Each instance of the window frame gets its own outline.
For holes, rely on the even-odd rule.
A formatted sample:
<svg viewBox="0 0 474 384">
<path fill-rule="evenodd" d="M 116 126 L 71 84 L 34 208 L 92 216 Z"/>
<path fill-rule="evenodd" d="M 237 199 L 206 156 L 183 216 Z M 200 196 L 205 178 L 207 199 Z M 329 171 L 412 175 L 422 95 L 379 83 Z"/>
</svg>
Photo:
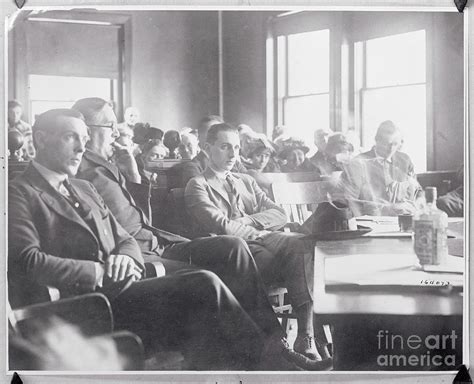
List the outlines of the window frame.
<svg viewBox="0 0 474 384">
<path fill-rule="evenodd" d="M 431 29 L 427 26 L 422 26 L 425 33 L 425 82 L 421 82 L 371 87 L 367 87 L 367 42 L 374 39 L 381 38 L 418 31 L 419 29 L 408 31 L 395 32 L 389 35 L 377 36 L 372 36 L 364 40 L 353 42 L 352 47 L 354 58 L 354 67 L 352 72 L 354 91 L 354 121 L 355 129 L 359 136 L 361 147 L 367 147 L 369 143 L 364 143 L 363 110 L 363 103 L 364 91 L 393 88 L 398 88 L 408 86 L 424 85 L 426 94 L 425 98 L 426 116 L 426 171 L 435 169 L 434 146 L 435 147 L 433 130 L 428 128 L 433 126 L 433 107 L 432 84 L 432 69 L 429 64 L 432 60 L 433 55 L 432 52 Z M 356 45 L 360 45 L 360 56 L 358 59 Z"/>
</svg>

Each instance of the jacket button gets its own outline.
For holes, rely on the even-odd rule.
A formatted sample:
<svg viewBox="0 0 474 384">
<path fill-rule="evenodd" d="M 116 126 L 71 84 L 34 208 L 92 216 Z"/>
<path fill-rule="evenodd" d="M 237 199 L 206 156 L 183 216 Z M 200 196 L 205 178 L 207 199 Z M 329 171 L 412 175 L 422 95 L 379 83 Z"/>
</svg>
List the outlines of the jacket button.
<svg viewBox="0 0 474 384">
<path fill-rule="evenodd" d="M 108 234 L 108 233 L 107 229 L 104 229 L 104 235 L 107 236 Z"/>
</svg>

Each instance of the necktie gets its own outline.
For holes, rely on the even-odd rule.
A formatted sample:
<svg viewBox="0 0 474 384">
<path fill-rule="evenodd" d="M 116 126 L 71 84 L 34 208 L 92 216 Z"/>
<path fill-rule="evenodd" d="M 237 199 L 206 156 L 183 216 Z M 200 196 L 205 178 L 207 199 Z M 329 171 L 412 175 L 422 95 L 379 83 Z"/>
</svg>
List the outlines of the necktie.
<svg viewBox="0 0 474 384">
<path fill-rule="evenodd" d="M 76 210 L 79 214 L 83 218 L 87 217 L 90 212 L 90 209 L 89 205 L 80 198 L 77 193 L 68 179 L 64 179 L 63 185 L 69 196 L 65 196 L 69 202 Z"/>
<path fill-rule="evenodd" d="M 229 173 L 226 177 L 226 180 L 230 189 L 229 195 L 229 199 L 232 209 L 232 215 L 231 219 L 232 219 L 245 216 L 245 211 L 244 213 L 241 197 L 236 187 L 235 182 L 231 175 Z"/>
</svg>

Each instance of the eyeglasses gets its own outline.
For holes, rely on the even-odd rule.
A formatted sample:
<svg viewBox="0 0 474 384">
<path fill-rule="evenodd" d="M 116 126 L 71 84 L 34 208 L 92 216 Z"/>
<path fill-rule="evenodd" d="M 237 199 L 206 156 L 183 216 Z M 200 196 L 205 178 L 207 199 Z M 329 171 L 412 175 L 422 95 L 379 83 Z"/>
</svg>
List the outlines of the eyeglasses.
<svg viewBox="0 0 474 384">
<path fill-rule="evenodd" d="M 106 128 L 114 130 L 118 129 L 117 128 L 117 123 L 113 123 L 115 122 L 111 123 L 109 124 L 111 125 L 107 125 L 91 124 L 86 124 L 90 127 L 99 127 Z"/>
</svg>

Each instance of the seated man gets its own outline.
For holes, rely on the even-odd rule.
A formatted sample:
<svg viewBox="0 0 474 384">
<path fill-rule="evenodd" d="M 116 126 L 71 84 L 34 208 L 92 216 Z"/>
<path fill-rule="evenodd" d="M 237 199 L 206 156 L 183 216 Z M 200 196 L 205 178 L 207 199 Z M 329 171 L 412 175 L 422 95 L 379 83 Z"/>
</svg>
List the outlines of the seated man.
<svg viewBox="0 0 474 384">
<path fill-rule="evenodd" d="M 198 138 L 201 151 L 189 162 L 183 164 L 182 171 L 182 184 L 180 187 L 184 188 L 190 179 L 202 173 L 206 168 L 209 161 L 208 155 L 204 149 L 206 141 L 207 132 L 212 125 L 224 122 L 220 116 L 210 115 L 201 119 L 198 126 Z M 239 161 L 236 161 L 234 171 L 246 173 L 246 167 Z"/>
<path fill-rule="evenodd" d="M 183 265 L 195 265 L 215 272 L 231 290 L 242 306 L 269 337 L 283 341 L 284 335 L 267 297 L 265 288 L 249 249 L 243 240 L 236 237 L 228 236 L 201 238 L 190 241 L 180 236 L 160 230 L 152 226 L 137 201 L 141 201 L 142 205 L 149 204 L 149 186 L 140 183 L 140 175 L 133 175 L 136 165 L 130 166 L 125 178 L 116 165 L 107 161 L 113 154 L 114 141 L 118 134 L 115 127 L 116 117 L 110 105 L 100 98 L 86 98 L 76 102 L 72 108 L 83 114 L 90 131 L 90 137 L 77 177 L 90 181 L 97 190 L 122 227 L 135 238 L 147 261 L 159 260 L 163 262 L 167 270 L 170 270 L 170 261 L 179 262 Z M 117 158 L 123 160 L 122 169 L 135 162 L 132 154 L 127 158 L 123 156 Z M 125 180 L 131 175 L 131 180 Z M 173 269 L 183 267 L 179 265 Z M 134 198 L 140 195 L 139 200 Z"/>
<path fill-rule="evenodd" d="M 314 359 L 321 359 L 315 347 L 313 335 L 313 259 L 312 252 L 306 249 L 300 234 L 279 232 L 274 231 L 286 224 L 286 216 L 283 210 L 267 197 L 250 175 L 231 173 L 237 159 L 240 147 L 238 130 L 227 124 L 223 123 L 214 125 L 209 129 L 205 149 L 209 156 L 210 161 L 205 171 L 189 181 L 185 193 L 186 206 L 198 229 L 203 232 L 221 235 L 236 235 L 246 240 L 265 281 L 269 282 L 284 278 L 290 299 L 298 320 L 298 335 L 294 346 L 294 350 Z"/>
<path fill-rule="evenodd" d="M 402 213 L 411 213 L 417 210 L 414 203 L 421 189 L 416 179 L 413 164 L 407 154 L 399 151 L 402 144 L 402 136 L 398 127 L 391 121 L 384 121 L 378 128 L 375 138 L 375 145 L 370 151 L 360 154 L 347 165 L 340 179 L 335 199 L 347 201 L 355 216 L 364 215 L 396 215 Z"/>
<path fill-rule="evenodd" d="M 90 182 L 70 178 L 76 174 L 89 138 L 88 129 L 81 114 L 75 110 L 59 109 L 46 112 L 38 117 L 33 128 L 37 156 L 22 175 L 18 176 L 9 186 L 8 261 L 9 293 L 12 306 L 15 307 L 45 300 L 44 289 L 47 285 L 57 287 L 65 297 L 96 291 L 108 294 L 116 287 L 116 292 L 110 297 L 116 328 L 130 330 L 141 337 L 150 353 L 158 343 L 167 346 L 178 346 L 191 361 L 193 369 L 254 369 L 273 348 L 273 359 L 286 368 L 282 353 L 292 354 L 267 337 L 242 308 L 228 288 L 212 272 L 183 270 L 173 275 L 159 278 L 144 279 L 144 262 L 135 239 L 120 226 Z"/>
</svg>

